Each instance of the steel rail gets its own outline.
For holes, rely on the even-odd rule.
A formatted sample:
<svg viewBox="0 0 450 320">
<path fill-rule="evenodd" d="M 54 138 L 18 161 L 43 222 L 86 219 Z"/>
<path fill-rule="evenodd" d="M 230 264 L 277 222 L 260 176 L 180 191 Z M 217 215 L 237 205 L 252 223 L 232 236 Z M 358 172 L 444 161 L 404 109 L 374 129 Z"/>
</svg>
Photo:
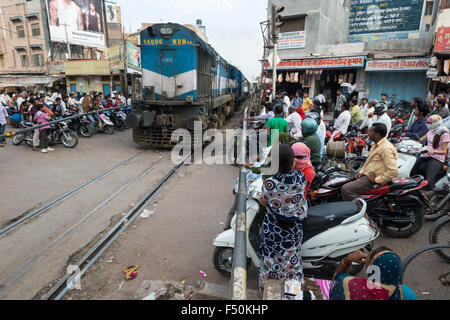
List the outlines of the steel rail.
<svg viewBox="0 0 450 320">
<path fill-rule="evenodd" d="M 146 194 L 140 200 L 115 226 L 111 228 L 109 232 L 93 247 L 82 257 L 71 273 L 68 273 L 57 282 L 40 300 L 59 300 L 63 298 L 71 288 L 70 279 L 75 276 L 76 277 L 81 278 L 84 274 L 99 258 L 111 245 L 118 237 L 132 223 L 148 204 L 150 202 L 156 197 L 166 184 L 170 182 L 184 165 L 186 160 L 192 155 L 190 154 L 174 167 Z"/>
<path fill-rule="evenodd" d="M 114 171 L 125 165 L 127 163 L 136 158 L 144 153 L 143 151 L 118 164 L 94 178 L 68 192 L 54 200 L 41 207 L 8 225 L 0 230 L 0 236 L 6 233 L 12 229 L 24 223 L 33 217 L 42 213 L 53 207 L 57 204 L 66 199 L 72 196 L 88 186 L 100 180 Z"/>
<path fill-rule="evenodd" d="M 110 203 L 114 199 L 121 194 L 128 191 L 133 186 L 151 171 L 154 166 L 155 166 L 162 161 L 158 160 L 150 165 L 137 176 L 130 180 L 97 206 L 81 219 L 66 230 L 60 235 L 42 248 L 38 250 L 35 254 L 20 266 L 15 266 L 15 271 L 5 278 L 0 280 L 0 292 L 4 291 L 17 281 L 21 279 L 30 269 L 34 265 L 33 261 L 37 259 L 41 254 L 57 242 L 74 233 L 76 228 L 82 224 L 84 224 L 91 220 L 98 211 Z"/>
</svg>

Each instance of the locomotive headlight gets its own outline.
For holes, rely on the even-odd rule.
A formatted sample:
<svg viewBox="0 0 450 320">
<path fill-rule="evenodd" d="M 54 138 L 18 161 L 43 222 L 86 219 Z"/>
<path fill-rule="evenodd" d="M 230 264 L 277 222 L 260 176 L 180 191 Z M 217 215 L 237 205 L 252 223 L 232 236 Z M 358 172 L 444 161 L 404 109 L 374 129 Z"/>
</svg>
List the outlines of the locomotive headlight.
<svg viewBox="0 0 450 320">
<path fill-rule="evenodd" d="M 161 35 L 164 36 L 171 36 L 173 33 L 173 28 L 169 27 L 162 27 L 160 30 Z"/>
</svg>

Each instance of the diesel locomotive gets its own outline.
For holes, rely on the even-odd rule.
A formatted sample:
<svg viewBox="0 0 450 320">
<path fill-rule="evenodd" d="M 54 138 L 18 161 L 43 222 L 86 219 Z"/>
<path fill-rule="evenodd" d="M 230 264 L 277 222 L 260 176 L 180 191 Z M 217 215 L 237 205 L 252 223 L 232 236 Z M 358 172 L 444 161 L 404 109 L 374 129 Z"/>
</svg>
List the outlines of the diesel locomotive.
<svg viewBox="0 0 450 320">
<path fill-rule="evenodd" d="M 178 143 L 171 140 L 172 133 L 176 130 L 181 128 L 193 131 L 195 122 L 201 122 L 203 130 L 222 127 L 227 119 L 232 115 L 236 108 L 248 95 L 250 83 L 239 69 L 229 63 L 214 50 L 200 31 L 193 27 L 170 23 L 152 25 L 140 32 L 143 96 L 142 101 L 133 101 L 132 110 L 127 119 L 127 123 L 133 130 L 133 139 L 136 144 L 143 147 L 170 147 Z"/>
</svg>

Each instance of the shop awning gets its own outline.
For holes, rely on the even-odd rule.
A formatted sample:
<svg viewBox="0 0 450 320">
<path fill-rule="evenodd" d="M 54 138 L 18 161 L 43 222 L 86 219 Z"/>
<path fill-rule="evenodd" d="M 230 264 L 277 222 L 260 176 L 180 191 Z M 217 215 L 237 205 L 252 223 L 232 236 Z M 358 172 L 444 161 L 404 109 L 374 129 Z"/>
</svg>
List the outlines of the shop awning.
<svg viewBox="0 0 450 320">
<path fill-rule="evenodd" d="M 31 18 L 39 19 L 39 14 L 37 13 L 30 13 L 32 14 L 27 14 L 24 16 L 28 19 L 33 19 Z"/>
<path fill-rule="evenodd" d="M 48 87 L 53 85 L 53 82 L 63 79 L 63 77 L 59 76 L 38 76 L 13 75 L 9 76 L 0 76 L 0 88 L 11 87 L 25 87 L 42 86 L 46 86 Z"/>
</svg>

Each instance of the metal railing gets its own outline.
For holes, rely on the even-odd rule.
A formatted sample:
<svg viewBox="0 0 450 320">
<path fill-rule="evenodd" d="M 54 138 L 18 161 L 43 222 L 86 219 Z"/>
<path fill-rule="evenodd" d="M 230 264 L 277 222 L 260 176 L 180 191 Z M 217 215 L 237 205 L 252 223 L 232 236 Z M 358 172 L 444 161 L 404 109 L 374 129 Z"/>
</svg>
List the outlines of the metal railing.
<svg viewBox="0 0 450 320">
<path fill-rule="evenodd" d="M 247 182 L 247 169 L 243 166 L 240 167 L 239 186 L 237 197 L 237 208 L 235 232 L 235 242 L 233 257 L 233 263 L 230 287 L 230 300 L 247 300 L 247 261 L 246 250 L 247 228 L 246 222 Z M 247 132 L 247 128 L 248 108 L 246 108 L 244 116 L 241 145 L 241 159 L 246 160 Z"/>
<path fill-rule="evenodd" d="M 46 126 L 51 125 L 70 120 L 83 117 L 89 115 L 93 114 L 91 115 L 98 114 L 108 112 L 115 110 L 120 110 L 124 108 L 125 107 L 112 107 L 114 108 L 102 109 L 85 113 L 80 113 L 72 116 L 66 117 L 46 123 L 47 124 L 38 125 L 31 127 L 22 129 L 12 132 L 13 131 L 6 132 L 2 135 L 0 135 L 0 138 L 11 138 L 15 135 L 41 128 Z"/>
</svg>

